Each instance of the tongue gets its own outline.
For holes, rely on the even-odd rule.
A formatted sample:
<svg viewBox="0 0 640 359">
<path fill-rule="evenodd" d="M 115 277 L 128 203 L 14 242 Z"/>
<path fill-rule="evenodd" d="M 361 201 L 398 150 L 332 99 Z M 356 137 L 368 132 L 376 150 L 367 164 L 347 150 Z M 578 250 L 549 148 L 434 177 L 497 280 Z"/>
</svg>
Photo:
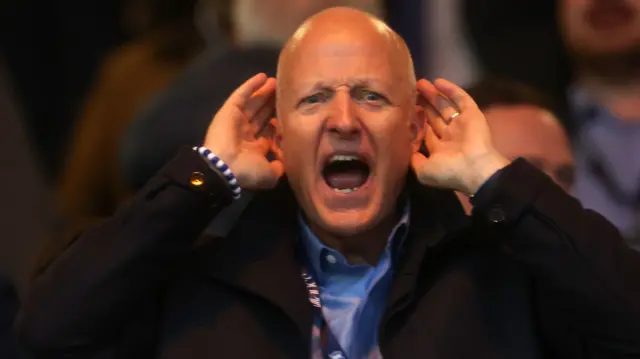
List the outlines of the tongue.
<svg viewBox="0 0 640 359">
<path fill-rule="evenodd" d="M 367 179 L 366 174 L 361 171 L 339 171 L 341 172 L 331 173 L 326 175 L 325 180 L 328 185 L 333 188 L 340 189 L 346 189 L 357 188 L 361 186 L 365 183 Z"/>
</svg>

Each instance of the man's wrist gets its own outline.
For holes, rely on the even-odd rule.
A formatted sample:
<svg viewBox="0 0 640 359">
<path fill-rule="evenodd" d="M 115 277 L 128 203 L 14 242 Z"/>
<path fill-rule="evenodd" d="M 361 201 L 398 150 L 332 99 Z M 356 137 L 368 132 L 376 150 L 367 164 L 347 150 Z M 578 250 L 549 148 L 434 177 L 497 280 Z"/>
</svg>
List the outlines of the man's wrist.
<svg viewBox="0 0 640 359">
<path fill-rule="evenodd" d="M 221 174 L 225 179 L 233 195 L 233 199 L 239 199 L 241 196 L 241 189 L 235 176 L 225 162 L 219 157 L 205 146 L 201 146 L 199 147 L 194 147 L 193 150 L 197 152 L 210 164 L 211 168 Z"/>
<path fill-rule="evenodd" d="M 496 173 L 511 163 L 510 161 L 503 156 L 496 152 L 492 152 L 481 156 L 471 164 L 471 167 L 473 172 L 466 189 L 466 194 L 470 196 L 475 195 L 480 188 Z"/>
</svg>

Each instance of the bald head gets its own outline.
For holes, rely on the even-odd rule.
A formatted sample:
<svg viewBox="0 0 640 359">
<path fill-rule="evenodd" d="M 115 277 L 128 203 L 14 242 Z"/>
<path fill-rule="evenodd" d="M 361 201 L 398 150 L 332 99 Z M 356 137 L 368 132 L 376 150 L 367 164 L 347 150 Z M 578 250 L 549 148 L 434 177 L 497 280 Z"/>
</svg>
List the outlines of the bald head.
<svg viewBox="0 0 640 359">
<path fill-rule="evenodd" d="M 386 57 L 393 68 L 402 70 L 393 75 L 395 81 L 402 81 L 411 91 L 415 90 L 416 79 L 413 62 L 405 41 L 383 21 L 370 14 L 356 9 L 345 7 L 335 7 L 322 11 L 306 20 L 286 43 L 280 55 L 277 74 L 278 84 L 286 86 L 287 80 L 308 54 L 314 54 L 318 56 L 330 56 L 342 53 L 354 52 L 366 47 L 377 49 L 375 56 Z"/>
<path fill-rule="evenodd" d="M 299 27 L 286 44 L 282 54 L 285 55 L 296 48 L 302 41 L 317 41 L 322 38 L 336 34 L 344 36 L 345 32 L 354 35 L 361 35 L 366 37 L 373 36 L 385 39 L 391 47 L 394 47 L 401 52 L 405 52 L 408 56 L 408 50 L 402 38 L 389 27 L 383 21 L 368 13 L 353 8 L 345 7 L 334 7 L 320 12 L 309 18 Z"/>
</svg>

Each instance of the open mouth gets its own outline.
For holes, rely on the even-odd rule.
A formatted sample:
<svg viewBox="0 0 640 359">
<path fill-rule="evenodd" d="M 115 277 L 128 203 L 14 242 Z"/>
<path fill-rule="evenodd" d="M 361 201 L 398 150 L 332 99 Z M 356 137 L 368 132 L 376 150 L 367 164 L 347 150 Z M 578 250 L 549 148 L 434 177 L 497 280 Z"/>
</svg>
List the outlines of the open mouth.
<svg viewBox="0 0 640 359">
<path fill-rule="evenodd" d="M 344 193 L 350 193 L 356 191 L 366 184 L 369 178 L 371 170 L 369 165 L 363 157 L 355 155 L 332 155 L 328 160 L 323 169 L 322 175 L 326 184 L 332 189 L 337 192 Z"/>
</svg>

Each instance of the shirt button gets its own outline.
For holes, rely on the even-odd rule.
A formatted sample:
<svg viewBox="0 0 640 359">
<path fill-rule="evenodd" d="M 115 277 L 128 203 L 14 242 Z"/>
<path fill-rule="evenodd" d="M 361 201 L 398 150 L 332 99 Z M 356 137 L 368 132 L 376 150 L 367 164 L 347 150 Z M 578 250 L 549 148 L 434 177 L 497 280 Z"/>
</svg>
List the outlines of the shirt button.
<svg viewBox="0 0 640 359">
<path fill-rule="evenodd" d="M 204 174 L 201 172 L 194 172 L 191 174 L 190 181 L 191 185 L 198 187 L 202 185 L 205 181 Z"/>
<path fill-rule="evenodd" d="M 496 224 L 505 221 L 506 217 L 502 209 L 498 207 L 494 207 L 489 210 L 487 214 L 487 219 L 488 217 L 489 221 Z"/>
<path fill-rule="evenodd" d="M 324 258 L 326 259 L 328 263 L 333 264 L 334 264 L 338 261 L 337 260 L 334 255 L 329 254 Z"/>
</svg>

